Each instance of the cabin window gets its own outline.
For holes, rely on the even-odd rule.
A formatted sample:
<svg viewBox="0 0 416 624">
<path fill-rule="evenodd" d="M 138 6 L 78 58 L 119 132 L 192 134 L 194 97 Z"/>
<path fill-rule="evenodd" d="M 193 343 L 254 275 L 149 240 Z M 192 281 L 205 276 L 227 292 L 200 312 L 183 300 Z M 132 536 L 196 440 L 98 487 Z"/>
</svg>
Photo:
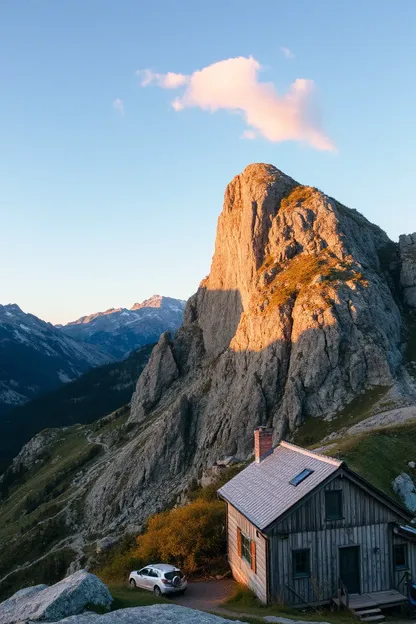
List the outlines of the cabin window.
<svg viewBox="0 0 416 624">
<path fill-rule="evenodd" d="M 343 518 L 342 499 L 342 490 L 334 490 L 330 491 L 325 491 L 325 502 L 326 520 L 339 520 Z"/>
<path fill-rule="evenodd" d="M 292 551 L 293 563 L 293 574 L 294 578 L 304 578 L 310 576 L 310 549 L 301 549 Z"/>
<path fill-rule="evenodd" d="M 394 564 L 396 570 L 403 570 L 407 568 L 407 544 L 399 544 L 394 546 Z"/>
<path fill-rule="evenodd" d="M 297 475 L 292 479 L 291 479 L 289 483 L 294 486 L 296 487 L 297 486 L 313 473 L 313 470 L 309 469 L 304 469 Z"/>
<path fill-rule="evenodd" d="M 251 546 L 250 539 L 247 537 L 242 533 L 241 536 L 241 542 L 242 558 L 246 560 L 246 561 L 251 567 Z"/>
</svg>

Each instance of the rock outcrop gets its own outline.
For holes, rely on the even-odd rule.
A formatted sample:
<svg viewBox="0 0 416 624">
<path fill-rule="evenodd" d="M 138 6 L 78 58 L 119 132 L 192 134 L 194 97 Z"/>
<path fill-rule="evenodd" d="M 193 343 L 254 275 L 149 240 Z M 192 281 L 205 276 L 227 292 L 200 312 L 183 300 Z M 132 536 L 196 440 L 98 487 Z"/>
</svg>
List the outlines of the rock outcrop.
<svg viewBox="0 0 416 624">
<path fill-rule="evenodd" d="M 416 309 L 416 233 L 400 236 L 399 243 L 401 262 L 401 270 L 400 281 L 403 292 L 404 299 L 409 307 Z"/>
<path fill-rule="evenodd" d="M 245 624 L 242 621 L 225 619 L 215 615 L 197 610 L 175 605 L 156 604 L 148 607 L 136 607 L 125 609 L 121 609 L 108 614 L 100 615 L 89 613 L 71 617 L 61 620 L 62 624 L 173 624 L 236 624 Z"/>
<path fill-rule="evenodd" d="M 81 570 L 52 586 L 40 585 L 23 589 L 17 592 L 10 598 L 0 604 L 0 624 L 16 624 L 20 622 L 35 621 L 40 620 L 54 622 L 70 616 L 82 613 L 87 606 L 96 606 L 110 608 L 112 601 L 112 597 L 108 589 L 96 576 Z"/>
<path fill-rule="evenodd" d="M 395 492 L 400 496 L 402 500 L 404 505 L 412 512 L 416 512 L 416 487 L 410 475 L 406 473 L 402 473 L 393 480 L 392 486 Z"/>
</svg>

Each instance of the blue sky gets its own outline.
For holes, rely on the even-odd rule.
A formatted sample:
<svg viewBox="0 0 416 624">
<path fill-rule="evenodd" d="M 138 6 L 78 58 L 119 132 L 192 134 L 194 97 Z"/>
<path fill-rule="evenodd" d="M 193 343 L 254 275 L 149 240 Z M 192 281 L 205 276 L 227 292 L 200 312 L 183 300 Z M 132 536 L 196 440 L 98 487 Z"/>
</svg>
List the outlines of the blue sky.
<svg viewBox="0 0 416 624">
<path fill-rule="evenodd" d="M 3 0 L 0 4 L 0 303 L 17 302 L 22 308 L 52 322 L 62 322 L 114 306 L 129 306 L 155 293 L 187 298 L 208 272 L 225 185 L 250 162 L 270 162 L 303 183 L 317 186 L 383 227 L 394 240 L 401 233 L 416 230 L 414 183 L 416 133 L 414 68 L 416 59 L 416 4 L 413 0 L 352 2 L 327 0 L 284 2 L 277 0 L 165 1 L 107 0 Z M 186 89 L 168 90 L 152 84 L 144 88 L 136 71 L 146 69 L 159 74 L 174 72 L 187 76 L 222 60 L 252 56 L 261 67 L 257 80 L 271 82 L 282 96 L 298 78 L 313 81 L 322 117 L 322 130 L 338 149 L 332 152 L 299 140 L 269 140 L 256 128 L 256 140 L 240 138 L 248 127 L 241 114 L 222 109 L 212 113 L 193 105 L 177 112 L 170 103 Z M 124 114 L 112 105 L 116 99 L 122 100 Z M 294 58 L 286 58 L 282 46 L 292 51 Z"/>
</svg>

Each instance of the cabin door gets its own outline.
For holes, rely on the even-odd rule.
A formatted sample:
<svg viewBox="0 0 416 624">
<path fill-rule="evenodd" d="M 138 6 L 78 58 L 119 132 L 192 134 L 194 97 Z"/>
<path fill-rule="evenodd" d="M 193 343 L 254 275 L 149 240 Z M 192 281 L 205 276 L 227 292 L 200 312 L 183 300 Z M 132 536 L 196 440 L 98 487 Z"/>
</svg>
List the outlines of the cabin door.
<svg viewBox="0 0 416 624">
<path fill-rule="evenodd" d="M 350 594 L 360 593 L 360 550 L 359 546 L 353 546 L 351 547 L 345 547 L 339 548 L 339 562 L 340 578 Z"/>
</svg>

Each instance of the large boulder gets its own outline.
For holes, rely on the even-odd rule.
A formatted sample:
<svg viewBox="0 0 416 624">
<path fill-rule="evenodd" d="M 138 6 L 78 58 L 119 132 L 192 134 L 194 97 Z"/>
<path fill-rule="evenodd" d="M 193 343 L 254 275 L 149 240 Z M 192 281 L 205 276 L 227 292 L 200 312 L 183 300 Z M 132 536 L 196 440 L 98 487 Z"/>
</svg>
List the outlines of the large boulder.
<svg viewBox="0 0 416 624">
<path fill-rule="evenodd" d="M 156 604 L 151 606 L 131 608 L 118 610 L 107 614 L 101 615 L 89 613 L 65 618 L 61 624 L 168 624 L 231 624 L 231 620 L 226 619 L 207 613 L 196 610 L 175 605 L 162 604 L 158 605 Z M 238 620 L 234 620 L 234 624 L 240 622 L 240 624 L 245 624 Z"/>
<path fill-rule="evenodd" d="M 75 573 L 52 586 L 40 585 L 23 589 L 17 592 L 10 598 L 0 604 L 0 624 L 16 624 L 20 622 L 35 621 L 40 620 L 54 622 L 70 616 L 82 613 L 89 604 L 109 608 L 112 602 L 112 597 L 108 589 L 96 576 L 83 570 L 75 572 Z"/>
</svg>

